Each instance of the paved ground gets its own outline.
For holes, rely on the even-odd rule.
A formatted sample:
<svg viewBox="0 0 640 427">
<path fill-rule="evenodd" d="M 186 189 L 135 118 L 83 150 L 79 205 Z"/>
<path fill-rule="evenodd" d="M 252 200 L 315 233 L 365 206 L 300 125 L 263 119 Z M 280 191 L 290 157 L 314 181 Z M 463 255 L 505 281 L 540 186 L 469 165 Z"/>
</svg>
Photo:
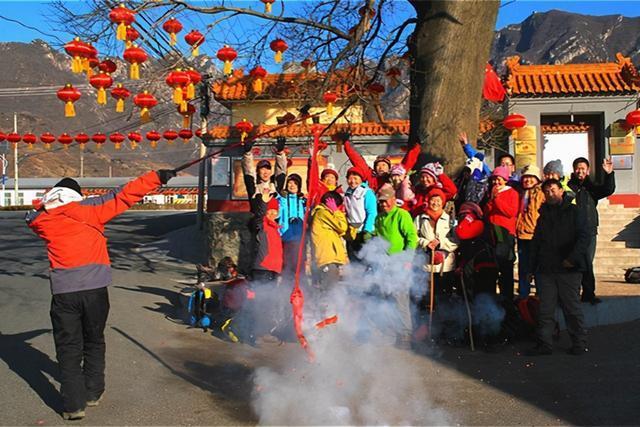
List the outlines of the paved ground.
<svg viewBox="0 0 640 427">
<path fill-rule="evenodd" d="M 151 261 L 131 249 L 156 241 L 160 236 L 193 222 L 193 214 L 160 212 L 131 212 L 119 217 L 108 229 L 115 281 L 110 291 L 112 308 L 107 328 L 107 393 L 101 406 L 89 410 L 86 420 L 67 424 L 86 425 L 224 425 L 255 424 L 266 417 L 253 409 L 252 403 L 271 383 L 254 384 L 254 373 L 263 366 L 288 375 L 313 375 L 314 367 L 306 367 L 304 374 L 290 369 L 291 360 L 301 367 L 303 355 L 298 345 L 264 342 L 256 348 L 228 343 L 195 329 L 189 329 L 166 318 L 174 316 L 175 291 L 183 287 L 175 282 L 191 276 L 177 268 Z M 373 384 L 388 372 L 408 372 L 412 378 L 396 377 L 382 396 L 365 387 L 356 391 L 353 412 L 368 406 L 383 407 L 396 398 L 432 404 L 431 412 L 444 411 L 444 418 L 425 417 L 422 423 L 445 419 L 451 423 L 482 425 L 556 425 L 560 424 L 629 425 L 640 423 L 640 321 L 596 328 L 590 331 L 591 353 L 578 359 L 558 351 L 554 356 L 534 359 L 520 355 L 531 343 L 512 344 L 496 355 L 462 348 L 447 348 L 427 354 L 390 349 L 364 348 L 372 354 L 386 354 L 385 362 L 365 372 Z M 0 390 L 0 425 L 35 425 L 66 424 L 59 416 L 60 406 L 55 359 L 48 315 L 49 295 L 44 247 L 22 223 L 22 213 L 0 213 Z M 323 401 L 283 393 L 281 402 L 291 400 L 290 406 L 278 406 L 280 420 L 294 420 L 299 408 L 317 408 L 326 413 L 341 409 L 322 407 Z M 326 387 L 325 394 L 349 387 L 354 380 L 348 374 L 337 383 L 313 383 L 316 388 Z M 419 424 L 422 419 L 396 417 L 392 412 L 408 410 L 398 403 L 378 422 L 397 423 L 403 420 Z M 564 335 L 558 347 L 567 347 L 568 339 Z M 400 383 L 411 384 L 412 388 L 395 387 Z M 318 366 L 332 362 L 325 359 Z"/>
</svg>

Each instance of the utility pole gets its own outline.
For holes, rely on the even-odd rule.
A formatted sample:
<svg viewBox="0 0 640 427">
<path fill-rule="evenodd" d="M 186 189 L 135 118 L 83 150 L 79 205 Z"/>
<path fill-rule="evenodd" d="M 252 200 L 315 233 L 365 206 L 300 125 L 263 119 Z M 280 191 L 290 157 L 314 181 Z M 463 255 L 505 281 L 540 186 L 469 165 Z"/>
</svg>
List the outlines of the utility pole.
<svg viewBox="0 0 640 427">
<path fill-rule="evenodd" d="M 14 204 L 17 205 L 18 203 L 18 187 L 19 189 L 18 180 L 18 143 L 13 143 L 14 165 Z M 17 133 L 17 113 L 14 112 L 14 133 Z"/>
<path fill-rule="evenodd" d="M 1 175 L 2 183 L 2 197 L 0 200 L 0 206 L 4 206 L 5 194 L 5 190 L 6 170 L 8 165 L 8 161 L 6 159 L 6 155 L 3 153 L 0 157 L 1 164 L 2 168 L 2 177 Z"/>
<path fill-rule="evenodd" d="M 200 103 L 201 131 L 201 138 L 199 150 L 199 156 L 202 157 L 206 154 L 207 148 L 204 142 L 207 138 L 208 134 L 208 125 L 207 120 L 210 110 L 210 103 L 209 80 L 212 77 L 208 74 L 204 76 L 200 85 L 201 99 Z M 202 230 L 204 225 L 205 188 L 206 161 L 202 161 L 199 165 L 198 184 L 197 215 L 197 224 L 199 229 Z"/>
<path fill-rule="evenodd" d="M 79 174 L 80 178 L 84 177 L 84 149 L 82 148 L 80 148 L 80 172 Z"/>
</svg>

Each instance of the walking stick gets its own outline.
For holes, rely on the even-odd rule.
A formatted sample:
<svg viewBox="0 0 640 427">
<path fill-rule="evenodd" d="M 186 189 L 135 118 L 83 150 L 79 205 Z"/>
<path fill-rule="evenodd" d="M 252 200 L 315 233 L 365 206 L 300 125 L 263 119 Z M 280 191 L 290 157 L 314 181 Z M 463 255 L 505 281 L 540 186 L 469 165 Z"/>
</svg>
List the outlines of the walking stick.
<svg viewBox="0 0 640 427">
<path fill-rule="evenodd" d="M 432 249 L 431 254 L 430 277 L 430 292 L 429 315 L 429 337 L 432 338 L 432 322 L 434 307 L 434 282 L 435 272 L 434 274 L 435 266 L 435 250 Z"/>
<path fill-rule="evenodd" d="M 474 342 L 472 324 L 472 318 L 466 289 L 466 285 L 464 281 L 464 271 L 461 276 L 461 282 L 466 308 L 468 318 L 470 345 L 471 351 L 475 351 L 475 347 Z"/>
</svg>

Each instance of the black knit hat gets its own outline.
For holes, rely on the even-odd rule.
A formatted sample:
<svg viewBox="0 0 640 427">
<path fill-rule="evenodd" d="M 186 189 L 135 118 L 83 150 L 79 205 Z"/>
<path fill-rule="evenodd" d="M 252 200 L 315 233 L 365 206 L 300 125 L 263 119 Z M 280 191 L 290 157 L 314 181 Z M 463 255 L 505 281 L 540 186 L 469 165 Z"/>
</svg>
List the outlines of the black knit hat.
<svg viewBox="0 0 640 427">
<path fill-rule="evenodd" d="M 298 188 L 298 192 L 302 190 L 302 180 L 301 176 L 295 173 L 291 173 L 287 178 L 287 182 L 291 180 L 292 181 L 293 181 L 297 184 Z"/>
<path fill-rule="evenodd" d="M 82 195 L 81 188 L 78 182 L 75 180 L 71 178 L 65 177 L 67 178 L 64 178 L 54 185 L 54 187 L 63 187 L 71 189 L 75 191 L 79 194 Z"/>
</svg>

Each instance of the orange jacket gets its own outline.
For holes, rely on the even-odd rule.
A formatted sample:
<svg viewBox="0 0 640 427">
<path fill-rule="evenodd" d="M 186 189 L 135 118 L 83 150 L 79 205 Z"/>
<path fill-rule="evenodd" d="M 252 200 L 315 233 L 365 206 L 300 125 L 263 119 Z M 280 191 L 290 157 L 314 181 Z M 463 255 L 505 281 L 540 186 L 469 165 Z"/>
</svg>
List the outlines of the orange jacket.
<svg viewBox="0 0 640 427">
<path fill-rule="evenodd" d="M 50 278 L 52 294 L 59 294 L 106 287 L 111 284 L 111 270 L 104 232 L 104 225 L 113 218 L 125 211 L 147 194 L 161 185 L 158 173 L 152 171 L 130 182 L 117 192 L 111 192 L 99 197 L 88 198 L 78 202 L 73 202 L 48 210 L 41 208 L 28 213 L 26 219 L 28 226 L 41 238 L 46 242 L 48 256 L 50 263 Z"/>
<path fill-rule="evenodd" d="M 539 185 L 529 190 L 525 190 L 525 194 L 521 195 L 520 210 L 517 221 L 516 228 L 517 238 L 525 240 L 531 240 L 533 236 L 538 219 L 540 215 L 539 210 L 542 205 L 545 201 L 545 197 L 540 185 Z M 526 210 L 524 207 L 524 200 L 526 191 L 529 191 L 529 198 Z"/>
</svg>

